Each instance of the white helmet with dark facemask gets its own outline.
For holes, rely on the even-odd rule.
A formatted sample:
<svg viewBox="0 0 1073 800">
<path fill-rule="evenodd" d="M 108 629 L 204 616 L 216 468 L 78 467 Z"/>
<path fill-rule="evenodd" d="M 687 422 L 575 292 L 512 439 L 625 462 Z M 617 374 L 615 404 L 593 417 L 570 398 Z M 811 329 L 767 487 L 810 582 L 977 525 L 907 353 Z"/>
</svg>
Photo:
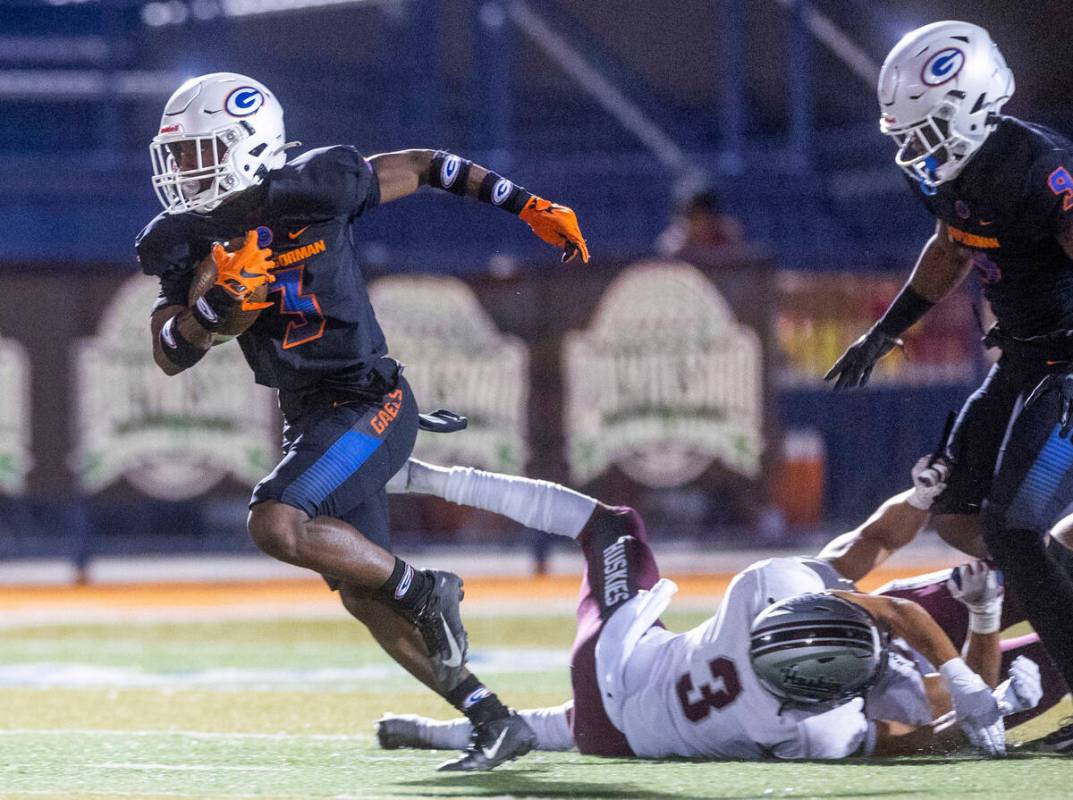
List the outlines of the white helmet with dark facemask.
<svg viewBox="0 0 1073 800">
<path fill-rule="evenodd" d="M 283 110 L 274 95 L 260 82 L 236 73 L 213 73 L 188 80 L 177 89 L 166 104 L 159 130 L 150 147 L 154 171 L 153 186 L 167 213 L 210 212 L 227 198 L 262 182 L 270 171 L 283 166 L 286 160 Z"/>
<path fill-rule="evenodd" d="M 807 705 L 837 701 L 862 694 L 878 680 L 887 662 L 888 637 L 863 608 L 833 594 L 809 593 L 788 598 L 771 605 L 760 613 L 753 622 L 750 634 L 750 656 L 754 673 L 765 689 L 784 701 Z"/>
<path fill-rule="evenodd" d="M 886 58 L 880 73 L 878 95 L 881 111 L 880 129 L 898 143 L 897 164 L 929 193 L 934 193 L 937 186 L 956 177 L 994 128 L 1001 108 L 1014 92 L 1014 78 L 1002 55 L 986 30 L 976 25 L 957 21 L 943 21 L 927 25 L 905 35 Z"/>
</svg>

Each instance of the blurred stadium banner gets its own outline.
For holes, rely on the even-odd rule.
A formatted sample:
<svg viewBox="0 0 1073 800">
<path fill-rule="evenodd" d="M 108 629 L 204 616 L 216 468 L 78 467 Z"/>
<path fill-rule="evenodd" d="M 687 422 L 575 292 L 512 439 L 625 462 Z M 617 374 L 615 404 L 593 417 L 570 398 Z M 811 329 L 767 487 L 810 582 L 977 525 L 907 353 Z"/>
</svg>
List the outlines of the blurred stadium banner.
<svg viewBox="0 0 1073 800">
<path fill-rule="evenodd" d="M 519 337 L 501 332 L 484 307 L 473 287 L 461 279 L 449 277 L 417 276 L 409 277 L 383 277 L 373 282 L 369 292 L 393 354 L 406 364 L 406 375 L 426 411 L 444 407 L 458 410 L 469 419 L 465 434 L 448 436 L 421 431 L 414 454 L 433 463 L 470 465 L 497 471 L 517 472 L 525 469 L 529 460 L 528 413 L 530 378 L 529 357 L 530 345 Z"/>
<path fill-rule="evenodd" d="M 237 377 L 247 369 L 238 345 L 221 346 L 196 369 L 168 378 L 153 362 L 146 330 L 146 310 L 152 308 L 159 289 L 156 280 L 138 275 L 127 280 L 103 310 L 95 336 L 74 342 L 75 424 L 71 466 L 73 479 L 81 490 L 91 494 L 123 480 L 147 496 L 168 500 L 184 500 L 205 494 L 227 476 L 250 486 L 266 474 L 278 459 L 272 441 L 279 435 L 270 391 Z"/>
<path fill-rule="evenodd" d="M 371 280 L 370 291 L 395 356 L 407 364 L 407 374 L 425 411 L 445 407 L 468 415 L 471 427 L 457 435 L 422 434 L 415 454 L 434 462 L 467 464 L 559 480 L 644 507 L 663 490 L 702 488 L 724 515 L 765 492 L 764 465 L 774 436 L 767 388 L 769 265 L 750 262 L 701 265 L 661 260 L 555 272 L 527 270 L 509 278 L 382 275 Z M 168 378 L 152 363 L 147 320 L 156 296 L 155 282 L 136 274 L 117 287 L 114 273 L 23 272 L 10 286 L 0 329 L 20 338 L 0 346 L 5 423 L 0 429 L 0 488 L 4 493 L 54 498 L 100 497 L 119 506 L 138 497 L 168 502 L 216 496 L 238 498 L 274 466 L 278 452 L 278 419 L 269 390 L 254 385 L 237 344 L 221 344 L 196 369 Z M 50 327 L 18 326 L 18 308 L 63 307 L 62 296 L 73 291 L 98 313 L 57 314 Z M 42 424 L 46 419 L 70 419 L 70 427 Z M 26 393 L 31 369 L 37 374 L 32 395 Z M 706 506 L 694 514 L 698 524 L 710 516 Z M 54 369 L 65 358 L 71 369 Z"/>
<path fill-rule="evenodd" d="M 394 355 L 403 361 L 423 409 L 449 408 L 470 418 L 467 431 L 450 435 L 422 433 L 414 454 L 435 463 L 458 463 L 561 481 L 606 499 L 640 507 L 654 529 L 707 539 L 760 529 L 773 501 L 787 522 L 801 527 L 864 513 L 885 490 L 901 488 L 905 470 L 934 438 L 927 409 L 955 404 L 979 372 L 978 329 L 967 296 L 946 305 L 907 336 L 906 353 L 883 360 L 869 390 L 833 405 L 822 374 L 894 296 L 900 279 L 882 274 L 776 273 L 764 254 L 746 250 L 709 260 L 697 254 L 686 261 L 647 259 L 559 271 L 524 269 L 509 277 L 376 273 L 369 289 Z M 117 279 L 115 272 L 41 270 L 12 273 L 0 318 L 0 460 L 0 494 L 47 506 L 91 504 L 90 527 L 124 532 L 129 541 L 166 540 L 177 527 L 194 543 L 205 530 L 229 531 L 222 548 L 248 546 L 241 526 L 249 489 L 278 460 L 279 420 L 271 391 L 254 385 L 237 344 L 225 342 L 195 369 L 169 379 L 151 362 L 147 319 L 158 289 L 154 281 L 137 275 Z M 464 529 L 501 530 L 496 521 L 419 498 L 400 498 L 393 505 L 398 530 L 454 534 Z M 25 308 L 67 308 L 72 293 L 85 301 L 68 313 L 51 314 L 47 325 L 24 325 Z M 911 428 L 866 427 L 864 420 L 893 415 L 917 419 Z M 824 473 L 849 475 L 827 486 Z M 792 435 L 784 448 L 782 426 Z"/>
<path fill-rule="evenodd" d="M 30 367 L 26 350 L 18 342 L 0 337 L 0 490 L 9 494 L 20 494 L 25 490 L 27 475 L 33 464 L 30 448 Z"/>
<path fill-rule="evenodd" d="M 632 265 L 619 274 L 600 299 L 588 330 L 567 333 L 562 357 L 567 378 L 565 413 L 569 470 L 573 482 L 585 485 L 615 465 L 638 484 L 654 488 L 679 487 L 701 476 L 714 463 L 747 479 L 759 479 L 764 441 L 764 360 L 759 332 L 739 322 L 712 280 L 691 264 L 653 261 Z"/>
</svg>

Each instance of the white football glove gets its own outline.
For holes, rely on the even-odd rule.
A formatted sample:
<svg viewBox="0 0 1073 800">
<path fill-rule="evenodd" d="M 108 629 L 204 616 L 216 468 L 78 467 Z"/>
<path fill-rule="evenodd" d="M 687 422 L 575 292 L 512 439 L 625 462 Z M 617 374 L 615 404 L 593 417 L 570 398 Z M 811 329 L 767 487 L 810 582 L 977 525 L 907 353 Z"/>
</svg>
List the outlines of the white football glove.
<svg viewBox="0 0 1073 800">
<path fill-rule="evenodd" d="M 970 743 L 978 750 L 987 756 L 1005 756 L 1005 730 L 998 702 L 982 678 L 970 669 L 961 658 L 955 658 L 940 666 L 940 673 L 950 692 L 957 720 Z"/>
<path fill-rule="evenodd" d="M 1029 710 L 1037 706 L 1042 698 L 1043 690 L 1040 671 L 1037 663 L 1024 656 L 1018 656 L 1012 663 L 1009 670 L 1009 678 L 998 686 L 993 692 L 1003 716 Z"/>
<path fill-rule="evenodd" d="M 966 606 L 970 613 L 969 627 L 972 632 L 983 634 L 995 633 L 1001 629 L 1001 620 L 1004 592 L 1004 583 L 1001 571 L 992 568 L 983 561 L 977 561 L 955 567 L 945 585 L 952 595 Z"/>
<path fill-rule="evenodd" d="M 929 455 L 920 458 L 912 468 L 911 473 L 914 489 L 906 501 L 914 507 L 923 510 L 928 510 L 938 495 L 946 489 L 946 482 L 950 471 L 949 466 L 942 458 L 934 459 Z"/>
</svg>

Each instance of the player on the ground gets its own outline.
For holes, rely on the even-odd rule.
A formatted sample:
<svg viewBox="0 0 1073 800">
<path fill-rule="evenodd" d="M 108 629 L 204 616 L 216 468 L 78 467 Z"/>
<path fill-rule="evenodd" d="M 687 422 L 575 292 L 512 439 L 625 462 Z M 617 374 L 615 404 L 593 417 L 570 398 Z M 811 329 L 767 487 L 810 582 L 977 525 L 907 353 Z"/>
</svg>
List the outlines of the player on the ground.
<svg viewBox="0 0 1073 800">
<path fill-rule="evenodd" d="M 537 733 L 537 747 L 612 756 L 702 756 L 728 758 L 840 758 L 858 754 L 892 754 L 956 745 L 956 733 L 949 725 L 950 710 L 974 745 L 992 756 L 1004 752 L 1002 714 L 1026 710 L 1040 700 L 1039 671 L 1029 659 L 1017 660 L 1009 681 L 993 694 L 981 674 L 995 685 L 1000 673 L 1001 582 L 981 563 L 958 568 L 953 592 L 966 604 L 969 621 L 964 660 L 936 621 L 916 603 L 904 599 L 860 594 L 853 584 L 924 526 L 932 497 L 942 489 L 943 466 L 922 461 L 914 471 L 915 489 L 889 500 L 861 528 L 838 538 L 816 558 L 779 558 L 758 562 L 735 577 L 716 615 L 685 634 L 668 632 L 657 621 L 676 589 L 659 575 L 640 517 L 633 509 L 611 507 L 556 484 L 459 467 L 440 468 L 411 459 L 391 488 L 432 495 L 505 515 L 527 526 L 577 539 L 587 559 L 571 663 L 573 704 L 525 713 Z M 377 725 L 383 747 L 446 745 L 470 733 L 466 721 L 442 723 L 411 716 L 388 716 Z"/>
<path fill-rule="evenodd" d="M 313 149 L 288 161 L 283 112 L 275 96 L 262 83 L 235 73 L 215 73 L 188 80 L 169 98 L 152 148 L 155 190 L 165 209 L 139 235 L 136 248 L 143 272 L 160 278 L 161 290 L 150 321 L 155 362 L 170 376 L 192 367 L 208 354 L 216 332 L 237 307 L 248 308 L 256 291 L 269 284 L 271 302 L 238 341 L 258 383 L 278 389 L 284 421 L 284 459 L 252 492 L 248 530 L 259 548 L 278 559 L 322 573 L 347 608 L 404 667 L 467 715 L 476 727 L 478 745 L 444 769 L 487 769 L 527 751 L 533 736 L 526 725 L 464 668 L 467 638 L 459 613 L 463 582 L 450 572 L 416 570 L 390 553 L 386 482 L 407 461 L 420 425 L 417 404 L 398 362 L 390 357 L 358 263 L 351 224 L 370 209 L 429 187 L 484 202 L 521 217 L 541 239 L 563 249 L 563 260 L 590 258 L 573 210 L 542 199 L 489 170 L 445 151 L 407 150 L 365 157 L 350 145 Z M 215 284 L 190 307 L 187 298 L 196 265 L 211 255 L 218 269 Z M 219 244 L 243 237 L 242 249 L 229 253 Z"/>
<path fill-rule="evenodd" d="M 953 466 L 947 490 L 934 507 L 940 531 L 949 540 L 982 524 L 986 545 L 1066 681 L 1073 686 L 1073 582 L 1064 567 L 1068 555 L 1047 545 L 1044 534 L 1073 499 L 1073 446 L 1068 441 L 1073 380 L 1073 142 L 1046 127 L 999 114 L 1014 90 L 1014 77 L 985 29 L 968 23 L 945 20 L 908 33 L 888 55 L 879 77 L 880 128 L 898 143 L 897 164 L 906 174 L 911 189 L 938 222 L 908 281 L 878 322 L 843 354 L 826 376 L 840 389 L 865 385 L 876 362 L 901 342 L 899 337 L 975 270 L 997 320 L 984 342 L 1003 351 L 1001 358 L 962 409 L 945 456 Z"/>
</svg>

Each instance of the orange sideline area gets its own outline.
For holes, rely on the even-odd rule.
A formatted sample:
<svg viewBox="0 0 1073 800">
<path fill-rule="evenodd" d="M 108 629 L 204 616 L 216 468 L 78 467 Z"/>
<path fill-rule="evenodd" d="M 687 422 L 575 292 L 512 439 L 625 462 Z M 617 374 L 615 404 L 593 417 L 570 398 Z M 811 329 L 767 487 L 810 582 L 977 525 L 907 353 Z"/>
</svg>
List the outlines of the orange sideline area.
<svg viewBox="0 0 1073 800">
<path fill-rule="evenodd" d="M 320 579 L 312 578 L 293 580 L 153 583 L 56 586 L 0 586 L 0 612 L 17 610 L 74 607 L 81 609 L 119 607 L 152 608 L 269 605 L 285 604 L 318 606 L 326 602 L 337 603 Z M 501 600 L 569 600 L 577 596 L 579 578 L 569 575 L 550 575 L 537 577 L 466 577 L 466 604 L 491 604 Z M 680 586 L 679 598 L 708 598 L 722 596 L 734 573 L 667 575 Z M 929 570 L 917 568 L 880 569 L 860 584 L 863 589 L 874 589 L 891 580 L 920 574 Z"/>
</svg>

